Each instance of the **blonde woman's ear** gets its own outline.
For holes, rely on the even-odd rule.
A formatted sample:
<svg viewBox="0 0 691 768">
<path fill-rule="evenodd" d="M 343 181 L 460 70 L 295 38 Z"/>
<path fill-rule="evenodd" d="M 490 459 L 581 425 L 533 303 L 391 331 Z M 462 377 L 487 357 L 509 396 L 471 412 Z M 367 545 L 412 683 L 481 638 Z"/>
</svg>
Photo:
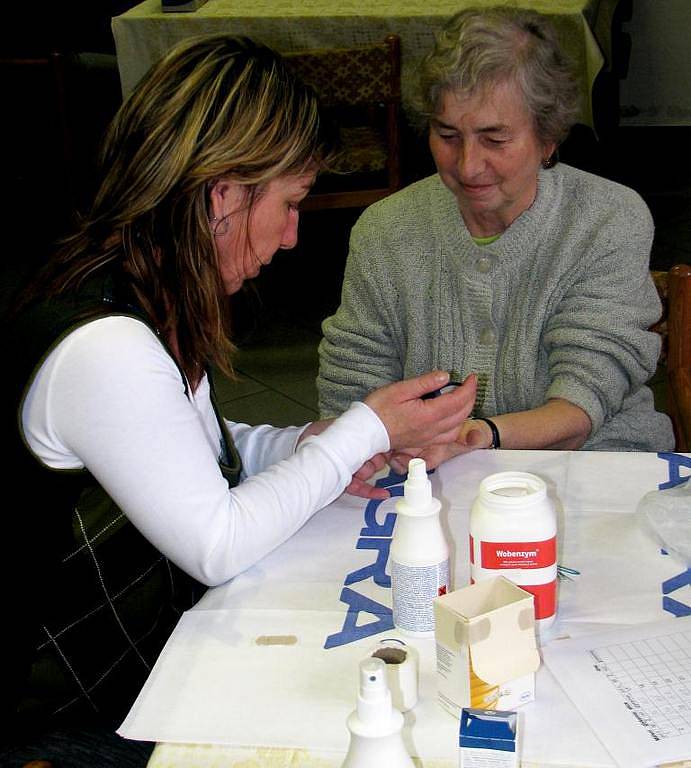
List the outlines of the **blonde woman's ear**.
<svg viewBox="0 0 691 768">
<path fill-rule="evenodd" d="M 232 214 L 238 210 L 243 206 L 246 196 L 247 188 L 229 179 L 220 179 L 214 181 L 209 191 L 209 211 L 211 220 L 215 217 L 219 220 L 222 218 Z"/>
</svg>

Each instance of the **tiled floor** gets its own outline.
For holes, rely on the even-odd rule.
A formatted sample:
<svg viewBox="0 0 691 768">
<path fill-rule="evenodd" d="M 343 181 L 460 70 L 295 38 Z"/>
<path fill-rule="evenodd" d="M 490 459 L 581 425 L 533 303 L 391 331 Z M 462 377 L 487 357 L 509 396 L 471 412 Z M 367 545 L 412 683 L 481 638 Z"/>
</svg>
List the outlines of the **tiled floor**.
<svg viewBox="0 0 691 768">
<path fill-rule="evenodd" d="M 278 254 L 273 264 L 263 272 L 258 282 L 263 308 L 255 301 L 241 311 L 250 330 L 243 330 L 235 365 L 239 378 L 237 382 L 218 381 L 219 400 L 228 419 L 254 424 L 269 423 L 279 426 L 304 423 L 317 417 L 316 378 L 320 320 L 332 313 L 337 306 L 349 231 L 357 212 L 322 212 L 304 216 L 301 225 L 301 243 L 294 252 Z M 691 171 L 687 159 L 691 128 L 673 129 L 623 129 L 613 146 L 599 149 L 602 168 L 589 167 L 637 189 L 650 205 L 656 224 L 656 235 L 651 260 L 653 268 L 666 269 L 676 263 L 691 263 Z M 664 398 L 664 391 L 658 387 L 660 397 Z"/>
<path fill-rule="evenodd" d="M 317 346 L 320 336 L 315 331 L 274 316 L 262 332 L 258 332 L 239 351 L 235 361 L 235 368 L 238 378 L 234 383 L 216 375 L 216 388 L 219 405 L 225 416 L 231 420 L 252 424 L 270 423 L 276 426 L 300 425 L 318 418 L 317 398 L 315 383 L 318 366 Z"/>
</svg>

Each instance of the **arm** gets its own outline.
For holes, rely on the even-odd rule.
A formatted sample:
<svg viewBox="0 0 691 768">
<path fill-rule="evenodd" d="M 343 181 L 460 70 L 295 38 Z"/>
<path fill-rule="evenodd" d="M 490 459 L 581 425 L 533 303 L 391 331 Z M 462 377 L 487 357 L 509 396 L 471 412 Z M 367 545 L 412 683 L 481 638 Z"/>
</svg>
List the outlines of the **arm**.
<svg viewBox="0 0 691 768">
<path fill-rule="evenodd" d="M 297 531 L 315 511 L 337 496 L 369 455 L 389 448 L 386 431 L 372 410 L 359 403 L 325 434 L 286 460 L 281 461 L 229 491 L 217 463 L 220 435 L 203 381 L 191 402 L 186 398 L 178 370 L 153 333 L 137 320 L 117 317 L 95 321 L 67 336 L 49 356 L 32 386 L 24 406 L 23 419 L 30 447 L 46 464 L 60 468 L 87 468 L 134 524 L 162 553 L 201 582 L 211 585 L 221 583 L 250 566 Z"/>
<path fill-rule="evenodd" d="M 655 372 L 660 348 L 660 337 L 647 329 L 659 318 L 661 308 L 659 298 L 649 272 L 649 257 L 653 234 L 652 219 L 643 201 L 632 191 L 621 188 L 600 226 L 586 233 L 591 246 L 580 258 L 572 274 L 565 274 L 567 285 L 559 302 L 545 324 L 542 340 L 547 356 L 549 379 L 545 400 L 562 399 L 580 408 L 590 419 L 591 427 L 585 439 L 595 438 L 603 427 L 611 429 L 612 421 L 626 419 L 622 411 Z"/>
<path fill-rule="evenodd" d="M 500 447 L 504 449 L 538 449 L 577 450 L 582 446 L 591 430 L 590 419 L 584 411 L 565 400 L 554 399 L 535 409 L 492 417 L 500 436 Z M 408 449 L 393 454 L 390 461 L 396 471 L 405 472 L 410 457 L 419 456 L 425 459 L 428 468 L 433 468 L 453 457 L 479 449 L 488 449 L 492 446 L 493 436 L 490 426 L 480 419 L 468 419 L 463 424 L 455 441 L 446 445 L 437 445 L 419 449 Z"/>
<path fill-rule="evenodd" d="M 320 411 L 326 417 L 337 415 L 345 410 L 352 401 L 361 399 L 375 389 L 403 377 L 402 356 L 394 331 L 399 322 L 396 309 L 391 303 L 392 292 L 387 289 L 387 279 L 378 268 L 375 254 L 382 252 L 382 242 L 374 242 L 373 227 L 360 221 L 353 229 L 342 289 L 341 303 L 335 315 L 325 320 L 322 327 L 324 336 L 319 348 L 320 366 L 317 382 Z"/>
<path fill-rule="evenodd" d="M 452 440 L 473 404 L 470 390 L 440 409 L 418 400 L 419 395 L 444 383 L 446 374 L 433 374 L 393 387 L 393 393 L 375 396 L 370 406 L 358 402 L 319 436 L 308 436 L 292 457 L 278 462 L 229 491 L 217 464 L 219 432 L 202 382 L 192 402 L 186 398 L 178 370 L 149 328 L 134 319 L 117 317 L 95 321 L 67 336 L 49 356 L 31 387 L 22 414 L 29 446 L 44 463 L 57 468 L 87 467 L 133 523 L 161 552 L 204 584 L 219 584 L 248 567 L 288 538 L 316 512 L 342 492 L 356 470 L 374 454 L 388 450 L 391 444 L 404 445 L 415 434 L 428 441 Z"/>
<path fill-rule="evenodd" d="M 263 471 L 272 465 L 291 456 L 294 452 L 305 428 L 295 426 L 291 427 L 279 428 L 268 425 L 253 426 L 224 420 L 232 436 L 233 441 L 242 458 L 243 464 L 242 475 L 243 479 Z"/>
<path fill-rule="evenodd" d="M 590 433 L 591 423 L 587 414 L 580 408 L 565 400 L 559 399 L 552 399 L 543 405 L 531 410 L 492 417 L 500 435 L 502 448 L 577 450 L 582 446 Z M 492 442 L 492 433 L 489 425 L 480 420 L 468 420 L 462 428 L 459 439 L 459 443 L 469 443 L 476 448 L 488 448 Z"/>
</svg>

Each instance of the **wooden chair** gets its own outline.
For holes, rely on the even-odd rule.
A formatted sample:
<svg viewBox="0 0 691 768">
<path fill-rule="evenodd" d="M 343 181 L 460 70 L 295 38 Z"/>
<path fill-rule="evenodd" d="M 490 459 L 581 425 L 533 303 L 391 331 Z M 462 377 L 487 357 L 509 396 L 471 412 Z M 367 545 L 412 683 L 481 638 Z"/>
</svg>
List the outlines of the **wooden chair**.
<svg viewBox="0 0 691 768">
<path fill-rule="evenodd" d="M 667 272 L 653 271 L 652 275 L 663 304 L 663 313 L 660 321 L 651 328 L 663 336 L 663 347 L 660 361 L 666 369 L 666 386 L 667 412 L 672 420 L 676 442 L 676 450 L 686 452 L 691 450 L 691 265 L 680 264 L 673 267 Z"/>
<path fill-rule="evenodd" d="M 323 105 L 340 127 L 343 148 L 334 165 L 334 171 L 321 174 L 312 192 L 300 207 L 307 211 L 328 208 L 364 207 L 400 189 L 400 137 L 399 133 L 400 89 L 400 41 L 397 35 L 389 35 L 382 43 L 345 49 L 317 50 L 287 54 L 285 57 L 304 82 L 312 86 L 319 96 Z"/>
</svg>

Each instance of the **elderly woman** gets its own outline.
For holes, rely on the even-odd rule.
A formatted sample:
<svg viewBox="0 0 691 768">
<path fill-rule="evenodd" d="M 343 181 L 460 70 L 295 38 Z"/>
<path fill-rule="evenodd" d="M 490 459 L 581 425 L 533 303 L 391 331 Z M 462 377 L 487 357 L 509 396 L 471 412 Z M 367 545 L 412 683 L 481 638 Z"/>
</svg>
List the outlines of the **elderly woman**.
<svg viewBox="0 0 691 768">
<path fill-rule="evenodd" d="M 16 739 L 45 727 L 56 737 L 0 755 L 14 764 L 33 758 L 66 758 L 65 764 L 82 764 L 121 767 L 129 763 L 113 744 L 97 747 L 133 701 L 181 611 L 191 605 L 201 586 L 223 583 L 279 545 L 347 487 L 370 496 L 364 480 L 381 464 L 381 453 L 413 444 L 453 440 L 474 400 L 474 380 L 452 398 L 420 399 L 449 380 L 440 370 L 373 392 L 334 421 L 293 428 L 251 427 L 220 419 L 213 397 L 208 368 L 214 364 L 232 375 L 224 299 L 271 261 L 276 250 L 296 245 L 299 205 L 331 150 L 314 93 L 300 83 L 276 54 L 249 41 L 222 37 L 184 43 L 155 66 L 118 113 L 105 144 L 102 180 L 93 205 L 76 232 L 20 298 L 2 344 L 11 368 L 3 377 L 3 433 L 11 448 L 6 464 L 6 494 L 15 489 L 21 502 L 5 516 L 6 551 L 2 558 L 6 616 L 12 620 L 2 700 L 4 734 Z"/>
<path fill-rule="evenodd" d="M 660 315 L 660 303 L 649 275 L 649 254 L 653 232 L 651 217 L 640 197 L 628 188 L 556 162 L 556 150 L 574 121 L 578 90 L 549 22 L 539 14 L 506 8 L 461 12 L 450 21 L 422 68 L 422 101 L 429 128 L 429 145 L 439 172 L 368 208 L 353 229 L 340 309 L 325 322 L 318 384 L 322 412 L 331 416 L 382 384 L 435 366 L 454 372 L 454 379 L 477 373 L 478 392 L 473 421 L 468 419 L 453 446 L 423 452 L 430 462 L 476 448 L 663 450 L 674 446 L 669 418 L 654 411 L 652 395 L 646 383 L 656 367 L 660 339 L 647 329 Z"/>
</svg>

